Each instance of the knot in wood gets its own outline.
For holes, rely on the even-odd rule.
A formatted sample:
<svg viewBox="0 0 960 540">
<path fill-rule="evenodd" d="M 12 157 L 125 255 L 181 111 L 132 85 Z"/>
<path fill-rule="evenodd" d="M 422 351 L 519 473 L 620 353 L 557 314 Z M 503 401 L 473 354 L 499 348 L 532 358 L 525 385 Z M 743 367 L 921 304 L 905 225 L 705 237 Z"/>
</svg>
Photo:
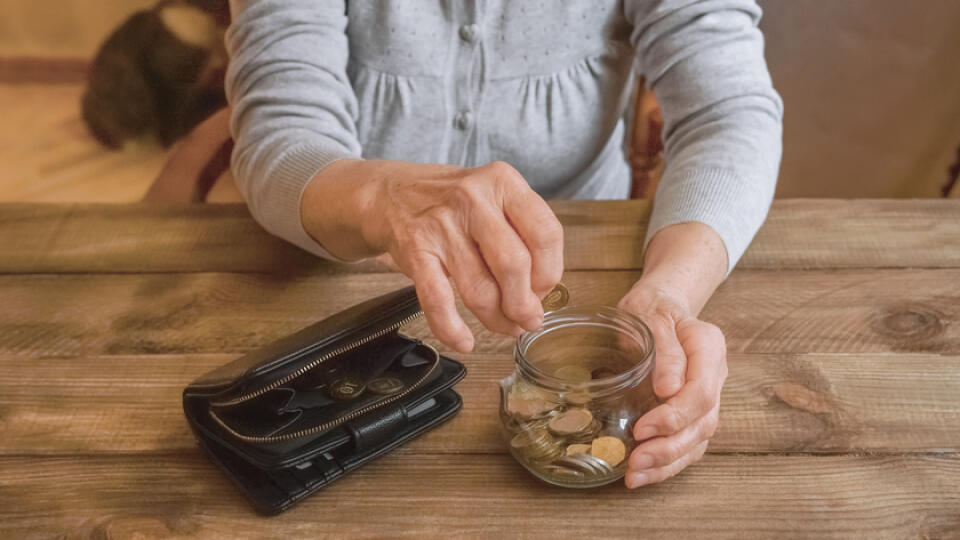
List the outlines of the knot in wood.
<svg viewBox="0 0 960 540">
<path fill-rule="evenodd" d="M 899 306 L 886 309 L 877 320 L 877 324 L 874 325 L 877 332 L 888 336 L 910 341 L 930 339 L 944 333 L 946 325 L 943 321 L 943 315 L 931 309 L 921 306 Z"/>
</svg>

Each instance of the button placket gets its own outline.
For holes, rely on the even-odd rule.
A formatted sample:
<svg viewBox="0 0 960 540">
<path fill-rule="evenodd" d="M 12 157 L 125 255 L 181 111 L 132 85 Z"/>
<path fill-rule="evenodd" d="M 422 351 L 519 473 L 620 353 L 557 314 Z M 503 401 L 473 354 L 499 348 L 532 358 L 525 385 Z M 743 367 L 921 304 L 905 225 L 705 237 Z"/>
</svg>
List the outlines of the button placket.
<svg viewBox="0 0 960 540">
<path fill-rule="evenodd" d="M 477 21 L 482 20 L 482 16 L 480 6 L 469 1 L 460 5 L 465 8 L 460 14 L 460 25 L 454 29 L 456 38 L 459 42 L 457 46 L 455 72 L 452 93 L 452 116 L 450 125 L 452 132 L 448 149 L 448 162 L 469 166 L 474 159 L 470 150 L 470 145 L 478 125 L 475 108 L 478 100 L 481 85 L 483 56 L 482 51 L 482 27 Z"/>
</svg>

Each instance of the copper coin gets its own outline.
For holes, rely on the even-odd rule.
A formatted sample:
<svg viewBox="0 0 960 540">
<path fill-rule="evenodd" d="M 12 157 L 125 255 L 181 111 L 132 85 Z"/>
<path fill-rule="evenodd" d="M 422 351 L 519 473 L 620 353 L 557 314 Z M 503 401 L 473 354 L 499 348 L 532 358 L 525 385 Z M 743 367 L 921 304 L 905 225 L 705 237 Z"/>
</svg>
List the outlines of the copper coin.
<svg viewBox="0 0 960 540">
<path fill-rule="evenodd" d="M 620 439 L 610 436 L 603 436 L 593 440 L 591 446 L 591 455 L 604 461 L 614 468 L 626 458 L 626 448 L 624 443 Z"/>
<path fill-rule="evenodd" d="M 567 447 L 566 451 L 566 455 L 581 454 L 588 454 L 591 449 L 591 444 L 572 444 Z"/>
<path fill-rule="evenodd" d="M 551 292 L 546 295 L 542 301 L 542 305 L 544 312 L 554 311 L 563 307 L 566 306 L 569 301 L 569 291 L 562 283 L 558 283 Z"/>
</svg>

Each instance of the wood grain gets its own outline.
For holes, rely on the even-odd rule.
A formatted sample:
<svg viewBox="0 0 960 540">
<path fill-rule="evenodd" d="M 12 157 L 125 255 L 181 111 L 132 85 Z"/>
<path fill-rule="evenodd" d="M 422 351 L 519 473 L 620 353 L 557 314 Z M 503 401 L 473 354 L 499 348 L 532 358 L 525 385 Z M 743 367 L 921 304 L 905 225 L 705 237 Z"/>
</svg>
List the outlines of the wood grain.
<svg viewBox="0 0 960 540">
<path fill-rule="evenodd" d="M 51 275 L 0 275 L 0 354 L 62 356 L 118 354 L 229 353 L 248 351 L 359 302 L 410 283 L 399 274 L 369 274 L 285 277 L 272 274 L 189 274 Z M 726 334 L 729 351 L 773 353 L 865 353 L 904 352 L 960 354 L 960 269 L 889 269 L 883 270 L 735 271 L 702 312 L 702 318 L 719 325 Z M 576 303 L 614 305 L 640 275 L 636 271 L 568 272 L 564 278 Z M 477 352 L 511 352 L 513 340 L 491 333 L 460 308 L 477 337 Z M 409 334 L 431 339 L 425 320 L 408 325 Z"/>
<path fill-rule="evenodd" d="M 251 218 L 243 205 L 204 205 L 169 207 L 137 205 L 63 205 L 7 204 L 0 209 L 0 273 L 155 272 L 234 272 L 309 273 L 384 271 L 380 265 L 343 266 L 326 264 L 265 233 Z M 776 200 L 766 223 L 739 265 L 744 269 L 960 267 L 960 203 L 941 200 L 888 201 L 884 200 L 811 200 Z M 566 228 L 566 268 L 570 270 L 607 269 L 637 269 L 642 267 L 642 249 L 649 212 L 647 201 L 556 201 L 551 203 Z"/>
<path fill-rule="evenodd" d="M 628 493 L 620 484 L 585 492 L 552 488 L 531 478 L 504 452 L 497 427 L 498 380 L 512 371 L 511 339 L 491 334 L 469 315 L 466 320 L 477 335 L 478 352 L 463 357 L 471 372 L 459 386 L 465 408 L 450 422 L 373 463 L 279 517 L 268 520 L 255 516 L 237 492 L 195 447 L 180 408 L 180 391 L 193 378 L 250 350 L 358 302 L 409 283 L 404 277 L 368 264 L 347 267 L 313 259 L 262 232 L 240 205 L 195 207 L 0 205 L 0 439 L 0 537 L 216 538 L 318 536 L 675 538 L 960 538 L 960 234 L 960 207 L 953 201 L 780 201 L 743 262 L 704 309 L 702 317 L 721 326 L 728 339 L 730 373 L 721 402 L 721 425 L 703 462 L 665 483 Z M 648 209 L 643 202 L 554 204 L 567 227 L 567 283 L 577 304 L 614 304 L 639 276 L 640 251 Z M 410 324 L 404 332 L 433 341 L 423 320 Z"/>
<path fill-rule="evenodd" d="M 818 355 L 733 354 L 729 360 L 730 372 L 721 402 L 721 425 L 708 450 L 717 452 L 960 452 L 960 415 L 955 414 L 960 390 L 960 356 L 922 355 Z M 0 455 L 118 454 L 183 451 L 195 445 L 181 412 L 181 389 L 200 374 L 232 360 L 235 355 L 153 355 L 62 358 L 32 358 L 27 362 L 16 356 L 0 358 L 0 445 Z M 460 358 L 468 365 L 469 375 L 457 388 L 464 398 L 464 408 L 454 420 L 399 450 L 410 453 L 504 453 L 497 417 L 499 397 L 498 381 L 513 370 L 512 355 L 480 354 Z"/>
<path fill-rule="evenodd" d="M 678 537 L 759 539 L 804 537 L 827 538 L 955 538 L 960 527 L 960 457 L 898 456 L 872 457 L 842 456 L 709 456 L 674 480 L 630 492 L 617 483 L 586 492 L 551 487 L 537 481 L 506 456 L 476 455 L 442 456 L 388 455 L 334 484 L 283 515 L 267 519 L 254 515 L 234 488 L 197 452 L 169 455 L 0 459 L 0 533 L 9 538 L 27 538 L 60 536 L 126 538 L 249 538 L 302 536 L 319 537 L 508 537 L 673 538 Z"/>
</svg>

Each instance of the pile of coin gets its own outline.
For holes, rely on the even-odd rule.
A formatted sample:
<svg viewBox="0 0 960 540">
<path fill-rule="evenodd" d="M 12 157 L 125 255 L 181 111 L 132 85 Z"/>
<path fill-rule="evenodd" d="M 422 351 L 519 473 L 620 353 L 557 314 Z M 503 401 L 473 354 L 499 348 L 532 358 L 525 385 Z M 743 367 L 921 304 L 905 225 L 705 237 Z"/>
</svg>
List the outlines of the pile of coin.
<svg viewBox="0 0 960 540">
<path fill-rule="evenodd" d="M 568 482 L 590 481 L 616 474 L 617 468 L 626 459 L 627 447 L 624 441 L 628 436 L 618 422 L 607 422 L 603 420 L 605 412 L 597 408 L 599 404 L 591 403 L 587 392 L 569 392 L 560 397 L 521 381 L 516 381 L 504 389 L 503 425 L 512 434 L 509 443 L 511 452 L 529 467 L 544 475 Z M 568 368 L 569 379 L 584 381 L 583 376 Z M 590 372 L 584 369 L 585 373 L 589 380 Z"/>
</svg>

